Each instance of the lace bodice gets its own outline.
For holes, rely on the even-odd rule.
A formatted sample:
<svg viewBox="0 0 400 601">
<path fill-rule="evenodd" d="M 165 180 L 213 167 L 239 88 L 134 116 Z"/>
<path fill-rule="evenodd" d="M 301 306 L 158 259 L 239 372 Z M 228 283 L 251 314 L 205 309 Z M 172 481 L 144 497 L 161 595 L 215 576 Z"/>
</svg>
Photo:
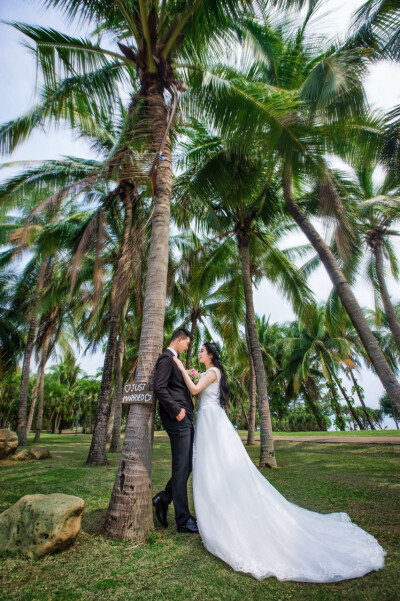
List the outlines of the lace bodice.
<svg viewBox="0 0 400 601">
<path fill-rule="evenodd" d="M 217 380 L 208 386 L 198 395 L 199 403 L 199 409 L 211 404 L 212 405 L 219 404 L 219 384 L 221 376 L 220 370 L 216 367 L 212 367 L 205 372 L 200 375 L 200 378 L 204 376 L 209 370 L 214 370 L 217 376 Z"/>
</svg>

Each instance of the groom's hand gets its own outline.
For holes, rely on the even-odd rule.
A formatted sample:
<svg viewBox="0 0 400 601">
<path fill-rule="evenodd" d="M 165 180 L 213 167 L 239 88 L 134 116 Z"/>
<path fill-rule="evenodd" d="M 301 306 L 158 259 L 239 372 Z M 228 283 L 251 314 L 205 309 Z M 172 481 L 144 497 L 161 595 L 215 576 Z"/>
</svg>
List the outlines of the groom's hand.
<svg viewBox="0 0 400 601">
<path fill-rule="evenodd" d="M 182 408 L 180 412 L 176 417 L 177 420 L 179 421 L 183 420 L 186 414 L 186 412 L 184 408 Z"/>
</svg>

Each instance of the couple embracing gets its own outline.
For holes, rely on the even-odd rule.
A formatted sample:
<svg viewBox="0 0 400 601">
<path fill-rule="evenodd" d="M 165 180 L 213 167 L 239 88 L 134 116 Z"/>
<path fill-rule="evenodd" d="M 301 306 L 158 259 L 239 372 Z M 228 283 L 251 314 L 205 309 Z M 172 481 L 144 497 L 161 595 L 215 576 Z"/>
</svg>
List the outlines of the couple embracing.
<svg viewBox="0 0 400 601">
<path fill-rule="evenodd" d="M 204 342 L 199 353 L 199 360 L 206 368 L 195 385 L 178 356 L 189 347 L 190 333 L 182 327 L 174 332 L 168 347 L 157 360 L 154 381 L 154 390 L 159 402 L 159 415 L 170 440 L 172 456 L 172 475 L 165 488 L 153 497 L 156 515 L 162 526 L 167 527 L 168 506 L 173 500 L 177 530 L 182 533 L 199 534 L 206 549 L 227 563 L 235 570 L 247 573 L 258 579 L 274 576 L 281 581 L 290 580 L 308 582 L 332 582 L 358 577 L 383 567 L 386 553 L 374 537 L 353 523 L 346 512 L 323 514 L 310 511 L 286 500 L 259 471 L 250 458 L 226 412 L 229 391 L 226 376 L 217 345 L 212 342 Z M 193 494 L 196 517 L 190 514 L 188 503 L 187 482 L 193 468 Z M 191 395 L 197 396 L 196 428 L 194 429 L 194 406 Z"/>
</svg>

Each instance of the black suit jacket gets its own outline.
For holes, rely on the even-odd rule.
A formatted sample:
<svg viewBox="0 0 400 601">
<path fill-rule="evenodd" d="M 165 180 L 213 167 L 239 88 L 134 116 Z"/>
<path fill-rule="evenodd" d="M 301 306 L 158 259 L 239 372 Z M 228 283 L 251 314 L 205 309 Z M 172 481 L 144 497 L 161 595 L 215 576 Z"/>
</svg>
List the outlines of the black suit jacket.
<svg viewBox="0 0 400 601">
<path fill-rule="evenodd" d="M 167 349 L 159 356 L 156 363 L 153 387 L 155 394 L 159 401 L 159 408 L 160 416 L 162 420 L 166 417 L 174 419 L 184 407 L 189 418 L 193 418 L 194 405 L 191 396 L 180 371 L 174 361 L 172 352 Z"/>
</svg>

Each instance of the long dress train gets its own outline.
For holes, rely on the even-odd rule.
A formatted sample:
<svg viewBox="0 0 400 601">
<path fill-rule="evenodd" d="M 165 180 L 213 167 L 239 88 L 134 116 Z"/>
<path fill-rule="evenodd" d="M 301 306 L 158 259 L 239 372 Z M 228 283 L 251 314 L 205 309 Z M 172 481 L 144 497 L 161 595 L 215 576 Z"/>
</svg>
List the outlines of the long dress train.
<svg viewBox="0 0 400 601">
<path fill-rule="evenodd" d="M 333 582 L 362 576 L 369 572 L 383 568 L 386 552 L 374 537 L 353 523 L 346 512 L 323 514 L 307 510 L 285 499 L 258 470 L 249 457 L 238 435 L 226 414 L 219 404 L 219 385 L 220 373 L 217 368 L 211 368 L 217 372 L 217 380 L 200 393 L 196 422 L 193 455 L 193 492 L 197 521 L 202 541 L 207 550 L 227 563 L 235 570 L 249 573 L 258 579 L 274 576 L 281 581 L 290 580 L 309 582 Z"/>
</svg>

